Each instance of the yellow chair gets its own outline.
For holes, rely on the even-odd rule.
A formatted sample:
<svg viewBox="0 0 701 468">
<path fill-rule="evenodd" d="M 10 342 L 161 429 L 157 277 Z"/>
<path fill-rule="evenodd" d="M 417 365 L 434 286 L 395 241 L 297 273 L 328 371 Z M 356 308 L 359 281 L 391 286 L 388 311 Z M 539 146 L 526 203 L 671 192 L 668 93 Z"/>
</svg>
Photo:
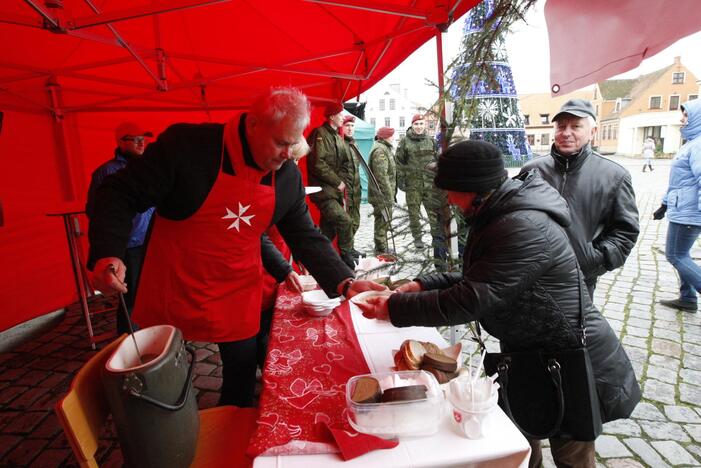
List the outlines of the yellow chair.
<svg viewBox="0 0 701 468">
<path fill-rule="evenodd" d="M 86 363 L 77 373 L 66 396 L 56 404 L 55 411 L 80 467 L 95 467 L 99 466 L 95 458 L 100 433 L 109 415 L 109 407 L 102 388 L 101 371 L 108 359 L 126 335 L 123 335 L 102 349 Z M 193 467 L 246 467 L 252 465 L 252 460 L 245 455 L 249 440 L 256 426 L 257 412 L 254 408 L 239 408 L 232 406 L 223 406 L 199 411 L 200 429 Z"/>
</svg>

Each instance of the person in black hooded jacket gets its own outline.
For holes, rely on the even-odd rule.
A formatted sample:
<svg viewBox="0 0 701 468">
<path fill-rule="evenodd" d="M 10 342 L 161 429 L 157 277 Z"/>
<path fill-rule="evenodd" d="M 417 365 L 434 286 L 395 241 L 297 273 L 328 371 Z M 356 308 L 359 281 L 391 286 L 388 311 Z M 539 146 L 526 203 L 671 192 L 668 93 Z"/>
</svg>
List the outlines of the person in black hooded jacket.
<svg viewBox="0 0 701 468">
<path fill-rule="evenodd" d="M 366 317 L 387 320 L 397 327 L 451 325 L 477 321 L 493 336 L 499 339 L 502 351 L 569 349 L 579 346 L 580 296 L 583 303 L 587 340 L 604 422 L 629 417 L 641 396 L 633 368 L 617 336 L 586 294 L 580 295 L 585 283 L 577 271 L 577 260 L 564 229 L 572 221 L 565 200 L 533 170 L 515 180 L 509 179 L 504 168 L 503 157 L 495 146 L 482 141 L 465 141 L 451 146 L 439 159 L 435 185 L 447 191 L 449 201 L 463 210 L 470 229 L 464 253 L 462 273 L 438 273 L 421 277 L 401 287 L 399 294 L 373 299 L 361 307 Z M 552 438 L 550 442 L 554 460 L 558 466 L 595 467 L 594 443 Z M 530 466 L 541 466 L 540 441 L 530 440 L 533 449 Z"/>
</svg>

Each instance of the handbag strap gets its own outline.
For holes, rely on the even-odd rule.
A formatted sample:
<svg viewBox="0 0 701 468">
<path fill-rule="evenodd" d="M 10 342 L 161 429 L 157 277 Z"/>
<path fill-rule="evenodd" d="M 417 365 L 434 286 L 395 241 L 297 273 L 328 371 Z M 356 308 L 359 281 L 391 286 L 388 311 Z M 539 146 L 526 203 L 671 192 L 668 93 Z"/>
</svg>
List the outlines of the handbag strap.
<svg viewBox="0 0 701 468">
<path fill-rule="evenodd" d="M 556 400 L 558 413 L 555 422 L 550 430 L 544 434 L 534 434 L 527 431 L 519 425 L 511 410 L 507 391 L 508 381 L 508 363 L 503 359 L 497 366 L 499 389 L 501 396 L 502 407 L 505 413 L 522 434 L 530 439 L 535 439 L 539 440 L 548 439 L 557 434 L 560 430 L 565 411 L 565 403 L 562 385 L 562 380 L 560 371 L 561 367 L 556 358 L 549 358 L 547 368 L 554 386 L 557 392 Z"/>
</svg>

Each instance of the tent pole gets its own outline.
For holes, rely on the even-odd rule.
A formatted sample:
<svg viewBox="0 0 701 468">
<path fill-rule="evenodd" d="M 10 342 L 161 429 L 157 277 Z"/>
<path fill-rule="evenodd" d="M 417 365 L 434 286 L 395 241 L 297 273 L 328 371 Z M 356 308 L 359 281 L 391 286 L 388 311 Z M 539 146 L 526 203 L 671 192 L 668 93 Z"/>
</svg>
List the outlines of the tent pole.
<svg viewBox="0 0 701 468">
<path fill-rule="evenodd" d="M 61 87 L 55 76 L 51 76 L 46 83 L 46 88 L 49 95 L 49 100 L 51 108 L 58 160 L 58 167 L 63 169 L 60 174 L 61 184 L 64 194 L 64 201 L 76 201 L 76 190 L 68 145 L 63 110 L 61 106 Z"/>
<path fill-rule="evenodd" d="M 444 81 L 443 51 L 442 40 L 442 35 L 443 31 L 438 26 L 436 29 L 436 48 L 437 58 L 439 98 L 441 146 L 441 152 L 445 151 L 448 146 L 446 135 L 447 130 L 445 104 Z M 447 251 L 448 258 L 452 258 L 453 254 L 453 250 L 451 247 L 451 215 L 449 205 L 446 203 L 439 208 L 439 219 L 440 227 L 443 233 L 444 245 Z"/>
<path fill-rule="evenodd" d="M 27 4 L 41 16 L 44 20 L 47 23 L 54 29 L 59 29 L 59 25 L 56 19 L 54 18 L 33 0 L 24 0 Z"/>
</svg>

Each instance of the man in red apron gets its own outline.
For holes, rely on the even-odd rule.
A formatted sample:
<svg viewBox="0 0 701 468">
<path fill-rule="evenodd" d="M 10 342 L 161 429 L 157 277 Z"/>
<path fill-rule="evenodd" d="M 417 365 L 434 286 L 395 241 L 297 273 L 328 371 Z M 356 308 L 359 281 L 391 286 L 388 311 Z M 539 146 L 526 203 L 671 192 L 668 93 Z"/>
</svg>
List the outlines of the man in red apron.
<svg viewBox="0 0 701 468">
<path fill-rule="evenodd" d="M 309 123 L 310 105 L 305 95 L 295 88 L 277 88 L 255 101 L 250 111 L 238 114 L 226 124 L 177 124 L 167 128 L 147 150 L 138 163 L 105 180 L 96 195 L 95 212 L 90 221 L 90 255 L 88 266 L 94 269 L 96 286 L 102 291 L 126 291 L 123 282 L 125 268 L 121 259 L 133 214 L 155 205 L 156 211 L 147 246 L 133 318 L 142 327 L 169 323 L 181 329 L 186 339 L 218 343 L 223 365 L 221 404 L 252 406 L 256 364 L 256 335 L 259 329 L 262 287 L 261 235 L 274 223 L 295 257 L 306 266 L 327 294 L 351 296 L 363 290 L 382 288 L 369 281 L 353 281 L 353 274 L 312 222 L 308 212 L 300 173 L 291 160 L 290 148 L 299 141 Z M 116 267 L 116 278 L 111 272 L 111 266 Z"/>
</svg>

